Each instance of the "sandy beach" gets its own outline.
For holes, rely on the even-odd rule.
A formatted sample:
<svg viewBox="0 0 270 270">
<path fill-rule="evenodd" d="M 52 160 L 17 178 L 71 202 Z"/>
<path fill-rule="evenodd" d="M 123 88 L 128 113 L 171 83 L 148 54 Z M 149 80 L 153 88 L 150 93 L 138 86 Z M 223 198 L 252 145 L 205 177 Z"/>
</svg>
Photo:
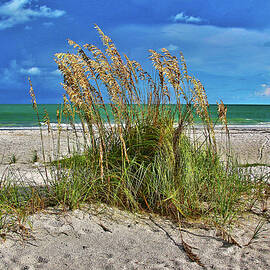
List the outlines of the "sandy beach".
<svg viewBox="0 0 270 270">
<path fill-rule="evenodd" d="M 0 132 L 0 176 L 4 173 L 10 173 L 37 183 L 42 185 L 43 181 L 41 174 L 44 173 L 43 160 L 43 153 L 40 132 L 38 129 L 2 129 Z M 253 164 L 253 163 L 270 164 L 270 127 L 264 128 L 257 126 L 246 126 L 244 127 L 230 127 L 230 143 L 232 150 L 232 154 L 238 159 L 239 163 L 244 164 L 248 163 Z M 61 134 L 59 144 L 57 140 L 57 130 L 53 130 L 49 135 L 46 129 L 43 129 L 43 136 L 44 152 L 46 161 L 53 160 L 68 155 L 68 149 L 67 145 L 69 145 L 70 151 L 77 149 L 78 143 L 82 145 L 83 141 L 82 134 L 78 133 L 78 139 L 70 132 L 63 131 Z M 225 131 L 218 127 L 215 131 L 218 149 L 224 155 L 227 151 L 227 141 Z M 196 129 L 196 137 L 201 141 L 203 137 L 203 133 L 201 129 Z M 33 162 L 33 157 L 35 150 L 38 158 L 37 162 Z M 13 164 L 9 164 L 14 154 L 17 161 Z M 261 169 L 264 172 L 269 170 L 265 167 L 257 168 L 257 171 Z"/>
<path fill-rule="evenodd" d="M 84 209 L 68 212 L 62 212 L 56 209 L 50 209 L 35 214 L 29 218 L 32 225 L 32 231 L 29 227 L 28 236 L 24 241 L 15 233 L 11 233 L 0 245 L 0 269 L 185 269 L 259 269 L 263 270 L 270 269 L 270 211 L 266 213 L 268 219 L 264 226 L 264 230 L 254 242 L 245 247 L 260 219 L 260 215 L 250 214 L 239 220 L 232 233 L 240 246 L 230 244 L 223 240 L 220 235 L 215 229 L 206 227 L 199 224 L 191 226 L 187 224 L 182 228 L 184 241 L 191 247 L 193 252 L 200 258 L 201 266 L 191 261 L 184 249 L 177 225 L 167 220 L 154 216 L 134 214 L 100 205 L 92 205 Z M 42 149 L 39 130 L 0 130 L 0 175 L 7 174 L 18 179 L 23 179 L 31 183 L 42 184 L 44 172 L 42 164 Z M 246 128 L 230 128 L 231 144 L 234 153 L 241 163 L 269 163 L 270 149 L 270 128 L 248 127 Z M 46 158 L 55 158 L 57 154 L 55 151 L 57 142 L 50 139 L 46 132 L 43 132 Z M 216 136 L 218 145 L 221 152 L 225 150 L 225 134 L 217 129 Z M 67 147 L 67 136 L 63 133 L 60 143 L 60 156 L 68 154 Z M 33 154 L 36 150 L 38 158 L 38 162 L 33 162 Z M 14 154 L 16 158 L 16 163 L 9 164 Z M 253 210 L 260 214 L 260 208 Z M 71 140 L 71 144 L 76 145 L 75 140 Z M 268 170 L 263 166 L 261 170 Z"/>
</svg>

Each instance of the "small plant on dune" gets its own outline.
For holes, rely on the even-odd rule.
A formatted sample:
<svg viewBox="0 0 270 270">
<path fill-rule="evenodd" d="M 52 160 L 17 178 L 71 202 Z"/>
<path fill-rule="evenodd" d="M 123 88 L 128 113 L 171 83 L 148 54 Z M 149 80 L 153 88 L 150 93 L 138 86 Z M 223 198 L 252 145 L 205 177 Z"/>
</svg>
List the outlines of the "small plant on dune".
<svg viewBox="0 0 270 270">
<path fill-rule="evenodd" d="M 28 216 L 42 209 L 47 205 L 46 200 L 46 193 L 41 191 L 37 186 L 37 188 L 31 187 L 25 187 L 25 181 L 16 179 L 17 181 L 11 180 L 9 176 L 2 176 L 0 184 L 0 237 L 5 238 L 6 234 L 10 231 L 15 231 L 19 233 L 23 238 L 28 235 L 28 230 L 25 226 L 26 222 L 31 228 L 31 225 L 28 221 Z"/>
<path fill-rule="evenodd" d="M 250 239 L 246 245 L 244 246 L 249 246 L 251 244 L 255 241 L 259 239 L 257 238 L 260 238 L 261 234 L 265 233 L 266 232 L 268 231 L 264 228 L 265 223 L 266 225 L 266 221 L 265 219 L 261 219 L 256 226 L 251 237 L 250 238 Z"/>
<path fill-rule="evenodd" d="M 11 158 L 10 156 L 10 160 L 9 164 L 15 164 L 17 162 L 17 158 L 15 154 L 12 154 Z"/>
<path fill-rule="evenodd" d="M 34 150 L 32 154 L 32 160 L 31 158 L 32 163 L 36 163 L 37 162 L 39 158 L 38 157 L 37 150 Z"/>
</svg>

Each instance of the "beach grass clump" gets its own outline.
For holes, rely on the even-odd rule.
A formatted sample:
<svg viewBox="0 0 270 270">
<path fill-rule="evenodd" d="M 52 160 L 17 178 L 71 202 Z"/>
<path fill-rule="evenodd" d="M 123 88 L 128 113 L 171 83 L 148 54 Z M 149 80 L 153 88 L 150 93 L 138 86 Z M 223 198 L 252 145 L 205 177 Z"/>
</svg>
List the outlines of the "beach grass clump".
<svg viewBox="0 0 270 270">
<path fill-rule="evenodd" d="M 206 92 L 201 82 L 193 76 L 189 75 L 183 54 L 178 58 L 174 56 L 165 48 L 159 53 L 150 49 L 150 57 L 156 74 L 154 80 L 137 61 L 131 60 L 125 55 L 121 56 L 112 40 L 96 26 L 106 51 L 103 51 L 91 44 L 79 45 L 69 39 L 69 44 L 75 48 L 75 53 L 57 53 L 55 60 L 64 78 L 63 86 L 65 90 L 63 114 L 76 134 L 81 132 L 74 125 L 74 112 L 80 118 L 83 141 L 75 153 L 63 159 L 53 162 L 54 176 L 50 181 L 51 197 L 72 209 L 79 206 L 83 202 L 100 202 L 134 211 L 145 211 L 157 213 L 177 219 L 203 219 L 213 224 L 229 224 L 255 200 L 259 194 L 251 192 L 263 183 L 256 183 L 247 175 L 241 175 L 230 159 L 221 160 L 217 152 L 213 123 L 209 114 L 209 107 Z M 199 115 L 202 124 L 204 137 L 203 142 L 190 134 L 194 131 L 193 121 L 194 115 Z M 222 102 L 218 104 L 219 118 L 226 128 L 227 134 L 226 108 Z"/>
<path fill-rule="evenodd" d="M 46 198 L 46 194 L 37 187 L 25 186 L 24 180 L 12 179 L 10 175 L 5 175 L 1 177 L 0 188 L 0 237 L 5 238 L 6 233 L 10 231 L 21 233 L 24 237 L 27 231 L 25 225 L 27 222 L 29 214 L 32 214 L 45 207 Z"/>
</svg>

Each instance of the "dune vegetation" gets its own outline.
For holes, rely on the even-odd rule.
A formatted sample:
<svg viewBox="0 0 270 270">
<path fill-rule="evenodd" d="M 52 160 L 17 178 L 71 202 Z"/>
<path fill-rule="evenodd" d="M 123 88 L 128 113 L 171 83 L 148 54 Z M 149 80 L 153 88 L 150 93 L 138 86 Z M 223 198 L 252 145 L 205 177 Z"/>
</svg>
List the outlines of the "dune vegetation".
<svg viewBox="0 0 270 270">
<path fill-rule="evenodd" d="M 112 40 L 96 26 L 104 46 L 104 51 L 91 44 L 79 45 L 69 39 L 69 44 L 74 48 L 73 53 L 57 53 L 55 60 L 63 76 L 63 87 L 65 91 L 62 111 L 59 115 L 59 133 L 63 132 L 60 123 L 66 119 L 75 134 L 82 134 L 83 141 L 68 155 L 46 164 L 48 174 L 44 187 L 33 187 L 26 189 L 8 180 L 0 182 L 0 231 L 4 234 L 5 230 L 13 224 L 22 225 L 26 216 L 38 210 L 51 206 L 61 205 L 65 209 L 75 209 L 87 203 L 103 203 L 131 211 L 153 213 L 168 217 L 180 224 L 184 221 L 204 223 L 222 230 L 227 240 L 233 242 L 233 237 L 228 237 L 227 230 L 244 212 L 249 211 L 256 202 L 265 200 L 267 187 L 263 180 L 252 178 L 245 168 L 240 168 L 234 159 L 228 156 L 222 159 L 217 150 L 213 123 L 209 113 L 209 107 L 206 92 L 201 82 L 189 74 L 183 54 L 178 57 L 174 56 L 165 48 L 160 52 L 149 50 L 150 56 L 153 66 L 153 75 L 145 71 L 137 61 L 131 60 L 126 55 L 121 56 Z M 226 119 L 226 109 L 222 101 L 217 107 L 220 122 L 224 124 L 224 130 L 229 135 Z M 204 137 L 199 139 L 194 134 L 194 114 L 200 117 Z M 35 94 L 31 83 L 30 92 L 35 110 L 37 110 Z M 75 112 L 79 117 L 82 124 L 79 128 L 75 124 Z M 45 121 L 50 133 L 51 125 L 47 117 Z M 35 162 L 38 157 L 32 157 Z"/>
</svg>

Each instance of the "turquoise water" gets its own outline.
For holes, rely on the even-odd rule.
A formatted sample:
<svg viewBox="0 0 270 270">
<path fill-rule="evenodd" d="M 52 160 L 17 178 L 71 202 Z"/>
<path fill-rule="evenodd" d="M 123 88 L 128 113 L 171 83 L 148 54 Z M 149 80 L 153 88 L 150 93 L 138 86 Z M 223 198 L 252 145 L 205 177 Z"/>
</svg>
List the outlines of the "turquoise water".
<svg viewBox="0 0 270 270">
<path fill-rule="evenodd" d="M 0 104 L 0 127 L 25 127 L 38 126 L 37 115 L 33 108 L 31 104 Z M 42 119 L 44 114 L 44 110 L 45 108 L 48 112 L 50 117 L 51 122 L 57 122 L 56 112 L 59 105 L 53 104 L 43 104 L 38 106 L 40 114 L 40 118 Z"/>
<path fill-rule="evenodd" d="M 228 109 L 227 116 L 229 124 L 240 125 L 263 125 L 270 124 L 270 105 L 227 105 Z M 30 104 L 22 104 L 16 105 L 0 104 L 0 127 L 25 127 L 38 126 L 37 116 L 35 112 Z M 49 112 L 50 120 L 53 124 L 57 122 L 56 113 L 57 108 L 61 105 L 53 104 L 40 104 L 39 107 L 40 117 L 42 120 L 44 108 Z M 210 111 L 213 118 L 216 119 L 217 117 L 217 105 L 210 105 Z"/>
</svg>

